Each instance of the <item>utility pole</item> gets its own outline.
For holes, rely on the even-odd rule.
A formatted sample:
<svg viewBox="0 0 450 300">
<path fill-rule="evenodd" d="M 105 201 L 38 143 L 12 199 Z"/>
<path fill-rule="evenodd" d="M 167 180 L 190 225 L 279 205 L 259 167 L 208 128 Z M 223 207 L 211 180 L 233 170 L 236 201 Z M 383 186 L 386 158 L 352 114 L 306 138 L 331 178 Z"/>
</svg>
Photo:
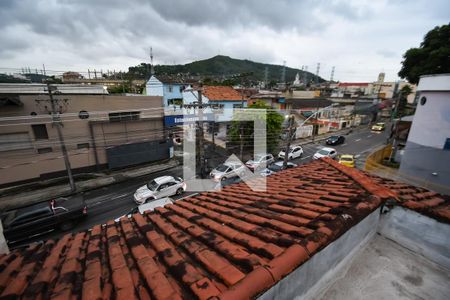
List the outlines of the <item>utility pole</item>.
<svg viewBox="0 0 450 300">
<path fill-rule="evenodd" d="M 315 140 L 315 134 L 317 119 L 317 115 L 319 110 L 319 106 L 318 99 L 316 99 L 316 110 L 314 114 L 314 119 L 312 135 L 312 141 L 314 144 Z"/>
<path fill-rule="evenodd" d="M 198 150 L 200 165 L 200 175 L 203 179 L 206 174 L 205 167 L 204 142 L 203 121 L 203 112 L 202 91 L 202 85 L 200 85 L 200 87 L 198 91 L 198 105 L 199 111 L 198 134 L 198 139 L 197 137 L 199 148 L 198 146 Z"/>
<path fill-rule="evenodd" d="M 288 156 L 290 149 L 293 132 L 294 124 L 294 116 L 290 114 L 288 116 L 288 124 L 289 122 L 288 129 L 288 136 L 284 159 L 283 164 L 283 169 L 285 169 L 287 168 Z"/>
<path fill-rule="evenodd" d="M 64 139 L 61 128 L 62 124 L 59 112 L 57 110 L 57 104 L 58 100 L 53 99 L 52 89 L 57 89 L 49 83 L 47 83 L 48 94 L 50 99 L 51 107 L 52 120 L 52 124 L 56 127 L 59 140 L 61 149 L 63 155 L 64 161 L 68 176 L 71 189 L 73 193 L 76 189 L 76 188 L 71 169 L 71 167 L 67 151 L 65 144 Z"/>
</svg>

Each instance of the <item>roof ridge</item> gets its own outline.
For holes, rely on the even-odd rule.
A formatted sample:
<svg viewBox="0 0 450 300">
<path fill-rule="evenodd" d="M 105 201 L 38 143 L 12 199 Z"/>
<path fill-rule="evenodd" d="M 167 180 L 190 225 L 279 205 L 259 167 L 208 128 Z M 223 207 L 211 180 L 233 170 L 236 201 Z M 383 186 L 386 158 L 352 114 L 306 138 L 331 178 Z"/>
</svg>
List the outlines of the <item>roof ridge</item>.
<svg viewBox="0 0 450 300">
<path fill-rule="evenodd" d="M 390 189 L 383 186 L 377 183 L 371 178 L 358 170 L 343 165 L 328 157 L 325 157 L 321 159 L 326 162 L 333 167 L 342 173 L 343 173 L 351 178 L 359 184 L 366 190 L 373 195 L 379 197 L 384 200 L 391 198 L 393 198 L 399 202 L 399 198 L 398 194 Z"/>
</svg>

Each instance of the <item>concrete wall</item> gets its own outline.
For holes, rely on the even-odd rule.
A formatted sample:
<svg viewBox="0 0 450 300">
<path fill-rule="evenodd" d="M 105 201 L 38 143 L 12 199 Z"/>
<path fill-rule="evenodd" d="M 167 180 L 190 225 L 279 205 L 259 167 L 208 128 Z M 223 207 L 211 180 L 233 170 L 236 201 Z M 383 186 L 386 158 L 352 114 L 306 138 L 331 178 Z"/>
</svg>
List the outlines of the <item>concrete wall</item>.
<svg viewBox="0 0 450 300">
<path fill-rule="evenodd" d="M 449 166 L 450 162 L 450 151 L 441 150 L 433 147 L 429 147 L 408 141 L 404 149 L 399 170 L 400 174 L 411 178 L 421 182 L 421 186 L 427 187 L 430 183 L 430 187 L 434 190 L 445 194 L 448 193 L 448 187 L 450 180 L 450 170 Z M 450 136 L 450 130 L 449 132 L 449 138 Z"/>
<path fill-rule="evenodd" d="M 63 105 L 63 112 L 61 116 L 63 124 L 62 131 L 69 154 L 72 169 L 93 170 L 96 163 L 89 124 L 92 125 L 94 138 L 97 149 L 98 164 L 103 165 L 107 164 L 106 147 L 148 140 L 160 140 L 163 135 L 163 111 L 161 107 L 161 97 L 142 97 L 75 95 L 58 95 L 54 98 L 67 99 L 67 103 Z M 25 149 L 4 151 L 0 151 L 0 185 L 21 181 L 31 180 L 57 172 L 64 172 L 65 167 L 59 145 L 59 141 L 56 130 L 51 123 L 51 117 L 44 106 L 49 106 L 48 102 L 40 102 L 35 100 L 46 100 L 48 96 L 42 95 L 19 96 L 24 105 L 22 107 L 12 106 L 2 107 L 0 114 L 0 137 L 16 133 L 24 133 L 25 138 L 28 134 L 29 147 Z M 109 122 L 109 112 L 140 111 L 140 120 L 125 122 Z M 37 140 L 34 135 L 31 124 L 45 124 L 48 135 L 48 139 Z M 89 112 L 89 119 L 80 119 L 78 115 L 81 110 Z M 39 154 L 38 149 L 51 148 L 51 152 Z M 79 148 L 83 144 L 88 144 L 88 148 Z M 36 116 L 30 117 L 32 112 L 36 112 Z"/>
<path fill-rule="evenodd" d="M 258 298 L 264 300 L 275 299 L 312 299 L 319 295 L 331 285 L 340 273 L 345 272 L 356 252 L 362 249 L 375 234 L 379 218 L 379 210 L 376 210 L 359 223 L 350 229 L 342 236 L 315 255 L 309 260 L 279 282 L 274 286 Z"/>
<path fill-rule="evenodd" d="M 437 185 L 447 186 L 450 181 L 450 170 L 447 163 L 450 162 L 450 150 L 443 150 L 446 139 L 450 137 L 450 92 L 438 92 L 422 91 L 421 93 L 404 152 L 400 169 L 400 173 L 422 179 L 425 182 L 430 182 Z M 426 97 L 426 102 L 422 105 L 419 100 L 423 97 Z M 432 175 L 432 173 L 437 173 L 437 175 Z"/>
<path fill-rule="evenodd" d="M 450 270 L 450 225 L 439 222 L 433 219 L 402 207 L 396 207 L 387 213 L 382 215 L 378 230 L 380 234 L 413 251 Z"/>
</svg>

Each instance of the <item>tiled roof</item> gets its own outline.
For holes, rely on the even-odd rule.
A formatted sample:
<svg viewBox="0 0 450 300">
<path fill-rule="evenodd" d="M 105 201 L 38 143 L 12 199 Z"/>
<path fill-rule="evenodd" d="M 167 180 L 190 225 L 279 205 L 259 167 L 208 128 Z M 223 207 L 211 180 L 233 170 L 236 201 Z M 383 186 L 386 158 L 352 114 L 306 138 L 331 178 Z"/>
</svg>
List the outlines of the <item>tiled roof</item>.
<svg viewBox="0 0 450 300">
<path fill-rule="evenodd" d="M 207 192 L 185 199 L 143 215 L 135 214 L 131 218 L 96 226 L 90 231 L 66 235 L 58 241 L 49 241 L 41 245 L 34 245 L 0 257 L 0 298 L 10 297 L 67 299 L 72 297 L 87 299 L 115 298 L 120 299 L 196 299 L 243 299 L 255 297 L 269 288 L 373 211 L 386 199 L 399 197 L 396 193 L 388 189 L 385 182 L 378 184 L 370 176 L 327 159 L 320 160 L 275 174 L 267 178 L 268 192 L 254 192 L 244 183 L 227 186 L 219 192 Z"/>
<path fill-rule="evenodd" d="M 410 185 L 400 182 L 383 178 L 369 174 L 366 174 L 379 184 L 384 186 L 397 193 L 398 197 L 398 203 L 402 206 L 433 218 L 441 222 L 450 224 L 450 196 L 441 194 L 422 188 Z"/>
<path fill-rule="evenodd" d="M 231 87 L 229 86 L 205 86 L 203 87 L 205 96 L 211 101 L 241 101 L 242 99 L 242 95 Z M 244 95 L 244 100 L 246 100 L 245 96 Z"/>
</svg>

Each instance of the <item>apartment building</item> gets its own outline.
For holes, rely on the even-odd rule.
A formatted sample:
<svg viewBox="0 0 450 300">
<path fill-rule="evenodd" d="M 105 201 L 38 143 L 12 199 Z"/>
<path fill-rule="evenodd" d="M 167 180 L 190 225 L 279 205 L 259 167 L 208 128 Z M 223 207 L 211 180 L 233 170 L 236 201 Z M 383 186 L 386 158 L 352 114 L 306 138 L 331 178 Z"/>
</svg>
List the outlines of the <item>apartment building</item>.
<svg viewBox="0 0 450 300">
<path fill-rule="evenodd" d="M 169 158 L 169 143 L 165 138 L 163 120 L 162 97 L 152 96 L 136 96 L 88 95 L 61 93 L 55 93 L 54 97 L 56 109 L 63 124 L 62 133 L 68 152 L 70 162 L 74 173 L 87 172 L 104 169 L 114 169 Z M 60 176 L 64 176 L 66 172 L 57 131 L 52 121 L 51 106 L 48 94 L 0 94 L 0 186 Z"/>
</svg>

